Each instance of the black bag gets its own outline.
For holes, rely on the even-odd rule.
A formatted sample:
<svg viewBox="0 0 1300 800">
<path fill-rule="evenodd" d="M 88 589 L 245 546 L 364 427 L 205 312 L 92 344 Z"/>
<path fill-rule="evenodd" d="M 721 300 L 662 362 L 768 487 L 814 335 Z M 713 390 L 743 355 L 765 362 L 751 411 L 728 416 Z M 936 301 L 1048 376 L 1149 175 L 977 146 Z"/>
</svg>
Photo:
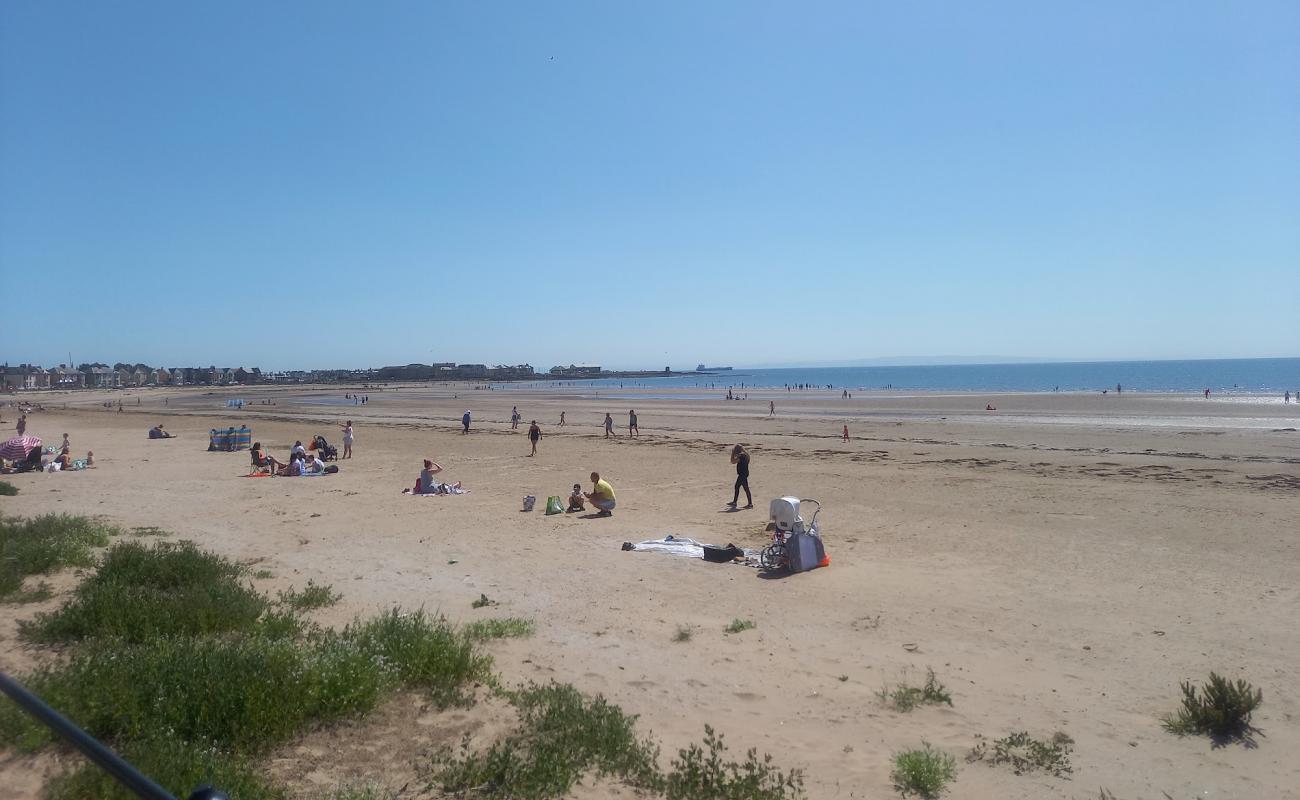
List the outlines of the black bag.
<svg viewBox="0 0 1300 800">
<path fill-rule="evenodd" d="M 724 563 L 729 562 L 739 556 L 743 556 L 743 550 L 737 547 L 733 544 L 729 543 L 725 548 L 711 545 L 704 545 L 704 560 L 714 563 Z"/>
<path fill-rule="evenodd" d="M 324 467 L 324 473 L 329 474 L 334 474 L 339 472 L 339 465 L 331 464 Z"/>
</svg>

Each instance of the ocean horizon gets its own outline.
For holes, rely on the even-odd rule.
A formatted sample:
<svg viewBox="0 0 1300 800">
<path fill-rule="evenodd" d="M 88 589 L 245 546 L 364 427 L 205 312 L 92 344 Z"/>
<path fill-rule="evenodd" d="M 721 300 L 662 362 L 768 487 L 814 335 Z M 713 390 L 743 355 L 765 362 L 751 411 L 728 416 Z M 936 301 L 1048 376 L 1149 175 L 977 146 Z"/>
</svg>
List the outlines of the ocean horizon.
<svg viewBox="0 0 1300 800">
<path fill-rule="evenodd" d="M 828 387 L 852 391 L 902 390 L 907 391 L 1036 392 L 1114 391 L 1118 385 L 1128 392 L 1193 393 L 1209 389 L 1211 394 L 1261 395 L 1300 391 L 1300 357 L 1292 358 L 1066 362 L 833 367 L 740 368 L 701 375 L 555 381 L 544 379 L 519 383 L 494 384 L 502 388 L 545 385 L 675 389 L 706 388 L 784 389 L 788 386 Z"/>
</svg>

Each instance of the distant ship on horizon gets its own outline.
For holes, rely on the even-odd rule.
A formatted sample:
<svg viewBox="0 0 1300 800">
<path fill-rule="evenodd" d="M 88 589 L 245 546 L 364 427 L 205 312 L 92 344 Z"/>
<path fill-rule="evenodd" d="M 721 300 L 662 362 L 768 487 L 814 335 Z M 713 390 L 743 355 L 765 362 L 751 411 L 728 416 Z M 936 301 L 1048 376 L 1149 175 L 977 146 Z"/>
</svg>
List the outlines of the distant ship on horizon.
<svg viewBox="0 0 1300 800">
<path fill-rule="evenodd" d="M 730 371 L 734 368 L 730 366 L 723 366 L 707 367 L 702 363 L 697 365 L 696 372 Z"/>
</svg>

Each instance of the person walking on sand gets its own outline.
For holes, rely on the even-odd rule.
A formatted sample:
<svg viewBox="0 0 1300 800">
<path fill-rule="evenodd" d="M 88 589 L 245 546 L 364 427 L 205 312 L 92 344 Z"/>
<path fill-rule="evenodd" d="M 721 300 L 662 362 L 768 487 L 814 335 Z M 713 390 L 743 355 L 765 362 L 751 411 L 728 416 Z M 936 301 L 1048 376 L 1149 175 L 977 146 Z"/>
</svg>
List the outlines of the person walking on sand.
<svg viewBox="0 0 1300 800">
<path fill-rule="evenodd" d="M 520 419 L 520 415 L 518 411 L 517 406 L 512 407 L 511 422 L 511 426 L 512 430 L 517 429 Z"/>
<path fill-rule="evenodd" d="M 25 433 L 27 425 L 27 414 L 21 414 L 16 424 L 16 431 L 18 436 L 23 436 Z"/>
<path fill-rule="evenodd" d="M 593 486 L 593 491 L 584 495 L 592 505 L 600 510 L 597 516 L 604 517 L 612 516 L 612 511 L 615 507 L 616 500 L 613 488 L 607 481 L 601 479 L 600 473 L 592 472 L 590 476 Z"/>
<path fill-rule="evenodd" d="M 742 445 L 738 444 L 733 447 L 731 454 L 731 463 L 736 466 L 737 477 L 734 486 L 733 501 L 727 504 L 732 510 L 737 507 L 739 492 L 743 488 L 747 498 L 747 504 L 744 509 L 753 509 L 752 497 L 748 481 L 749 475 L 750 455 Z"/>
<path fill-rule="evenodd" d="M 565 420 L 566 412 L 562 411 L 560 417 L 559 421 L 558 426 L 561 427 L 565 426 L 566 422 Z"/>
<path fill-rule="evenodd" d="M 848 442 L 850 438 L 849 436 L 849 432 L 847 424 L 843 425 L 842 438 L 842 442 Z"/>
<path fill-rule="evenodd" d="M 775 406 L 774 401 L 769 401 L 769 417 L 774 417 L 775 411 Z"/>
<path fill-rule="evenodd" d="M 351 420 L 348 420 L 345 426 L 342 426 L 344 450 L 342 458 L 349 459 L 352 457 L 352 448 L 354 439 L 353 430 L 353 424 Z"/>
<path fill-rule="evenodd" d="M 605 430 L 605 437 L 606 439 L 610 438 L 613 433 L 613 423 L 612 416 L 607 412 L 605 416 L 604 424 Z"/>
<path fill-rule="evenodd" d="M 532 420 L 528 432 L 528 437 L 531 443 L 531 451 L 529 456 L 535 456 L 537 451 L 537 446 L 542 436 L 540 428 L 535 420 Z"/>
<path fill-rule="evenodd" d="M 462 433 L 463 435 L 469 433 L 471 421 L 471 414 L 470 410 L 466 410 L 461 419 L 463 428 Z"/>
<path fill-rule="evenodd" d="M 629 436 L 630 438 L 634 437 L 639 438 L 639 432 L 637 416 L 634 410 L 629 410 Z"/>
</svg>

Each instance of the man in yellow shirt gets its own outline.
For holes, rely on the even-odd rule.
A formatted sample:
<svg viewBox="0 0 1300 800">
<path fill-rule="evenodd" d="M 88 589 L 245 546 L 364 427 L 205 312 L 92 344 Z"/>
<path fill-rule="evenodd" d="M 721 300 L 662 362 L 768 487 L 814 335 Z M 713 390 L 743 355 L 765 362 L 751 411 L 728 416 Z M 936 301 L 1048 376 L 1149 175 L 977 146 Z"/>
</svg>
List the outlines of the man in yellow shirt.
<svg viewBox="0 0 1300 800">
<path fill-rule="evenodd" d="M 593 492 L 584 494 L 594 507 L 600 509 L 598 516 L 605 517 L 611 516 L 616 504 L 615 494 L 611 485 L 600 477 L 599 473 L 593 472 L 590 476 L 593 483 Z"/>
</svg>

